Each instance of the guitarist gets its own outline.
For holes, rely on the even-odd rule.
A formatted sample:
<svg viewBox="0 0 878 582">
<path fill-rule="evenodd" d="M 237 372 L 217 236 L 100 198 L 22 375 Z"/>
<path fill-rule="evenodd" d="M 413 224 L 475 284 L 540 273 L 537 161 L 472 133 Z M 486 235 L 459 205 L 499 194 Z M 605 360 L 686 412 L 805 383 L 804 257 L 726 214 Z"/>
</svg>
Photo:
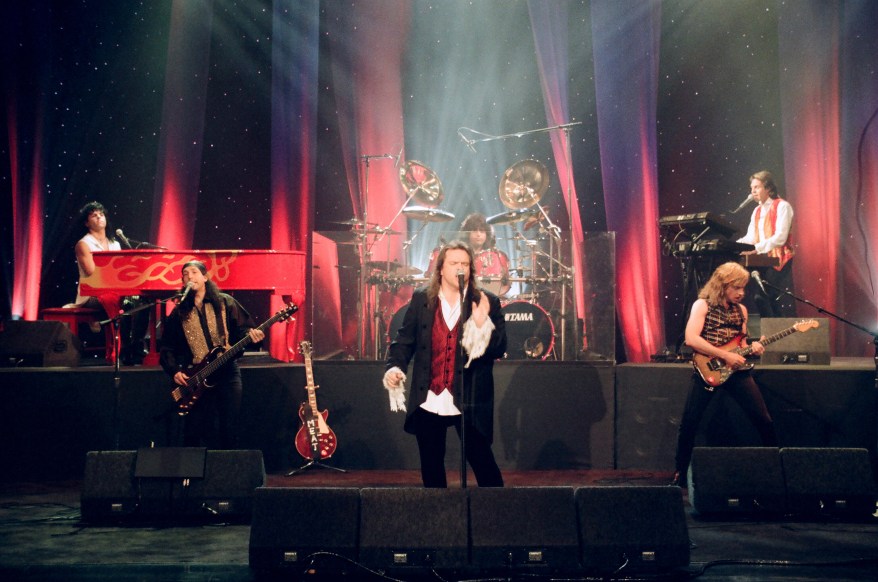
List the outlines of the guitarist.
<svg viewBox="0 0 878 582">
<path fill-rule="evenodd" d="M 695 351 L 708 356 L 720 358 L 727 366 L 734 368 L 742 366 L 746 363 L 743 355 L 722 348 L 740 336 L 746 336 L 747 310 L 742 303 L 750 276 L 747 270 L 737 262 L 728 262 L 719 266 L 699 293 L 698 299 L 693 304 L 685 330 L 685 342 Z M 686 474 L 701 419 L 714 393 L 714 387 L 708 385 L 697 372 L 693 372 L 690 389 L 679 429 L 675 462 L 676 470 L 673 484 L 682 487 L 686 487 Z M 739 404 L 759 432 L 763 446 L 776 446 L 777 443 L 772 420 L 760 391 L 748 369 L 733 373 L 720 389 L 729 393 Z M 757 341 L 750 346 L 754 355 L 761 355 L 765 348 Z"/>
<path fill-rule="evenodd" d="M 230 295 L 220 292 L 216 284 L 208 279 L 206 265 L 194 259 L 182 267 L 183 298 L 163 324 L 160 353 L 161 366 L 177 385 L 185 385 L 190 375 L 190 366 L 201 364 L 215 347 L 227 349 L 248 335 L 254 343 L 261 342 L 266 336 L 254 323 L 247 311 Z M 186 417 L 183 439 L 185 446 L 201 446 L 214 449 L 234 449 L 237 445 L 237 428 L 242 396 L 242 384 L 240 371 L 234 358 L 211 375 L 209 380 L 212 387 L 206 391 Z"/>
</svg>

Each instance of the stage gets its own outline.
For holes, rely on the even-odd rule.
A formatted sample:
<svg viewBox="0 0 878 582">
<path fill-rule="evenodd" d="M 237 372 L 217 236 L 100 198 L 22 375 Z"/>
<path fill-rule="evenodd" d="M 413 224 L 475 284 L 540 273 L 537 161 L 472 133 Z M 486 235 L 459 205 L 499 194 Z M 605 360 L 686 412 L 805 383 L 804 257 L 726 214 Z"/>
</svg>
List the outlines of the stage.
<svg viewBox="0 0 878 582">
<path fill-rule="evenodd" d="M 562 470 L 625 470 L 672 471 L 677 426 L 684 405 L 691 369 L 688 364 L 595 364 L 588 362 L 499 361 L 495 368 L 495 455 L 503 471 Z M 172 446 L 178 416 L 173 412 L 167 376 L 157 367 L 122 367 L 117 382 L 112 366 L 82 366 L 70 368 L 0 368 L 2 463 L 4 480 L 81 479 L 87 451 L 128 450 L 151 446 Z M 776 424 L 780 446 L 867 448 L 875 458 L 878 410 L 872 359 L 835 359 L 827 366 L 799 365 L 757 366 L 754 372 Z M 390 412 L 386 393 L 381 385 L 382 361 L 314 361 L 318 408 L 329 410 L 328 423 L 339 439 L 332 464 L 355 470 L 414 470 L 419 466 L 415 439 L 402 431 L 403 414 Z M 294 438 L 301 425 L 297 410 L 306 395 L 304 367 L 247 355 L 242 362 L 244 389 L 241 426 L 241 448 L 261 450 L 268 473 L 284 473 L 303 463 L 294 446 Z M 759 441 L 738 407 L 719 390 L 703 422 L 698 444 L 710 446 L 756 446 Z M 449 468 L 457 465 L 457 446 L 453 431 L 449 433 Z"/>
</svg>

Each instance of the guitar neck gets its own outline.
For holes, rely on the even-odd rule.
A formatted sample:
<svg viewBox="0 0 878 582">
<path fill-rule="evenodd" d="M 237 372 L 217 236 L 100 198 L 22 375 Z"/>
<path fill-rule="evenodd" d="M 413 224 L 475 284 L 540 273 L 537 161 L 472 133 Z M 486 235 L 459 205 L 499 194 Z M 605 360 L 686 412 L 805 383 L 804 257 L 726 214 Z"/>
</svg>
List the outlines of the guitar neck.
<svg viewBox="0 0 878 582">
<path fill-rule="evenodd" d="M 769 345 L 797 331 L 796 325 L 790 327 L 765 338 L 766 339 L 758 341 L 764 346 Z M 739 354 L 746 356 L 752 353 L 752 346 L 739 350 Z"/>
<path fill-rule="evenodd" d="M 304 356 L 305 363 L 306 379 L 306 389 L 308 393 L 308 400 L 312 413 L 316 416 L 319 414 L 316 401 L 316 388 L 314 381 L 312 366 L 312 361 L 309 353 Z"/>
<path fill-rule="evenodd" d="M 248 333 L 243 338 L 198 372 L 190 381 L 201 382 L 245 349 L 252 341 Z M 255 328 L 263 332 L 285 316 L 284 312 L 279 312 Z"/>
</svg>

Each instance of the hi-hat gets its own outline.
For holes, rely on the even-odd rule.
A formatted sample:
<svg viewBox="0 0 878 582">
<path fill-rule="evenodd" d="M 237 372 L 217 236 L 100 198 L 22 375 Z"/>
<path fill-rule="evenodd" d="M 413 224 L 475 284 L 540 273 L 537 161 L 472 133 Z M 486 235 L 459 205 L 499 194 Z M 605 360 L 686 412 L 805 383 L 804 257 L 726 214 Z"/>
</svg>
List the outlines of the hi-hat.
<svg viewBox="0 0 878 582">
<path fill-rule="evenodd" d="M 409 218 L 426 222 L 446 222 L 454 219 L 454 214 L 441 210 L 433 208 L 417 206 L 411 206 L 404 209 L 402 212 Z"/>
<path fill-rule="evenodd" d="M 509 167 L 504 173 L 499 186 L 499 196 L 502 203 L 509 208 L 514 209 L 528 208 L 536 204 L 545 193 L 549 184 L 549 174 L 546 166 L 535 160 L 522 160 Z"/>
<path fill-rule="evenodd" d="M 497 225 L 512 224 L 533 216 L 539 213 L 538 209 L 525 208 L 520 210 L 512 210 L 494 215 L 486 219 L 486 222 L 491 225 Z"/>
<path fill-rule="evenodd" d="M 444 200 L 444 193 L 441 181 L 434 171 L 419 161 L 409 160 L 402 165 L 399 171 L 400 181 L 407 194 L 420 204 L 429 207 L 436 207 Z"/>
</svg>

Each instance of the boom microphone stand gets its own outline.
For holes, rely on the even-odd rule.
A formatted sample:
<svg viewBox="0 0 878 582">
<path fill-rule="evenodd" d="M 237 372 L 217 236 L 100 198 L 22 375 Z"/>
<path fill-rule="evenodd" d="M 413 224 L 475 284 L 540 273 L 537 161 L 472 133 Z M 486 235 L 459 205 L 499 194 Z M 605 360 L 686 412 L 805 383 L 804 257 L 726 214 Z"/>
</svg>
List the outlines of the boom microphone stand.
<svg viewBox="0 0 878 582">
<path fill-rule="evenodd" d="M 763 285 L 770 287 L 785 295 L 795 300 L 810 306 L 819 312 L 828 316 L 849 326 L 859 330 L 871 336 L 873 345 L 876 347 L 873 356 L 875 367 L 874 387 L 878 390 L 878 334 L 869 330 L 862 326 L 846 319 L 815 304 L 807 299 L 799 297 L 791 292 L 787 289 L 783 289 L 763 279 L 760 278 L 756 281 Z"/>
</svg>

